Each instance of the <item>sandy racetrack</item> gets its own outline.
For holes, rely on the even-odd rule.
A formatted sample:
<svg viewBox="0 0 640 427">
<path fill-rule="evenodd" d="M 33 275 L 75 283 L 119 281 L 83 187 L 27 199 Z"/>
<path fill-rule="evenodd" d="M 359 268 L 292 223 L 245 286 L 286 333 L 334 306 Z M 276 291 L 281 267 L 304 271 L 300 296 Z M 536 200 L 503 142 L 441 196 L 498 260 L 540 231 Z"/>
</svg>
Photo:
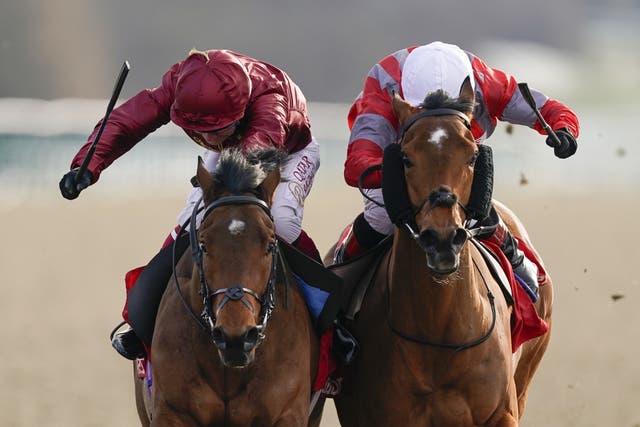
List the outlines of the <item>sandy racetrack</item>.
<svg viewBox="0 0 640 427">
<path fill-rule="evenodd" d="M 55 197 L 45 204 L 29 200 L 16 207 L 0 209 L 0 218 L 5 229 L 0 258 L 2 284 L 0 340 L 0 426 L 114 426 L 137 425 L 130 364 L 111 350 L 106 336 L 118 320 L 124 296 L 123 274 L 128 269 L 146 262 L 157 250 L 183 202 L 181 194 L 172 199 L 101 201 L 99 193 L 88 191 L 73 203 Z M 640 416 L 635 408 L 640 394 L 640 366 L 637 362 L 640 288 L 635 266 L 640 256 L 637 240 L 638 232 L 629 228 L 640 205 L 637 195 L 625 193 L 592 197 L 563 194 L 538 195 L 525 191 L 497 195 L 521 216 L 555 283 L 554 329 L 551 344 L 532 389 L 523 426 L 640 426 Z M 345 222 L 351 219 L 361 206 L 357 195 L 336 181 L 337 191 L 330 185 L 316 187 L 307 204 L 305 226 L 324 253 Z M 333 407 L 329 405 L 323 426 L 337 425 Z"/>
</svg>

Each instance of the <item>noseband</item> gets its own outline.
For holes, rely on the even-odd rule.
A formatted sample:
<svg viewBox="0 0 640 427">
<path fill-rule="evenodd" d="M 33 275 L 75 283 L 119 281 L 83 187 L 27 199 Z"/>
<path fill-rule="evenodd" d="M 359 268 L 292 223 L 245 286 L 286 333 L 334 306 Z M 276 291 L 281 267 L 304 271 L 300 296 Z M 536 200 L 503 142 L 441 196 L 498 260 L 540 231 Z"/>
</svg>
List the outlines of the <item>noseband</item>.
<svg viewBox="0 0 640 427">
<path fill-rule="evenodd" d="M 451 208 L 457 203 L 466 213 L 466 208 L 458 199 L 456 195 L 445 187 L 442 187 L 437 190 L 432 191 L 419 205 L 418 207 L 414 209 L 412 218 L 422 211 L 425 205 L 429 203 L 424 215 L 428 215 L 434 208 L 439 207 Z M 417 229 L 417 225 L 414 218 L 412 221 L 403 223 L 413 239 L 419 242 L 419 233 L 414 229 Z"/>
<path fill-rule="evenodd" d="M 222 288 L 214 291 L 209 287 L 204 273 L 203 256 L 203 250 L 198 241 L 196 226 L 196 218 L 201 209 L 197 209 L 202 202 L 201 198 L 195 205 L 190 219 L 181 228 L 179 235 L 190 222 L 191 226 L 189 233 L 191 250 L 198 268 L 200 280 L 200 288 L 199 293 L 203 300 L 203 311 L 200 316 L 196 315 L 186 301 L 180 289 L 175 272 L 176 263 L 174 259 L 174 280 L 180 297 L 192 316 L 203 330 L 211 332 L 215 326 L 216 319 L 223 307 L 230 301 L 241 301 L 250 311 L 254 315 L 254 310 L 247 298 L 247 294 L 256 299 L 261 304 L 261 316 L 258 326 L 258 341 L 264 340 L 265 336 L 264 331 L 275 306 L 275 288 L 277 265 L 277 261 L 280 255 L 276 238 L 270 243 L 268 250 L 272 255 L 271 269 L 264 296 L 260 296 L 254 291 L 239 284 Z M 220 198 L 205 207 L 202 222 L 215 208 L 232 205 L 254 205 L 260 207 L 268 216 L 273 221 L 270 209 L 264 201 L 254 196 L 233 195 Z M 213 307 L 213 299 L 218 295 L 224 295 L 214 314 Z"/>
</svg>

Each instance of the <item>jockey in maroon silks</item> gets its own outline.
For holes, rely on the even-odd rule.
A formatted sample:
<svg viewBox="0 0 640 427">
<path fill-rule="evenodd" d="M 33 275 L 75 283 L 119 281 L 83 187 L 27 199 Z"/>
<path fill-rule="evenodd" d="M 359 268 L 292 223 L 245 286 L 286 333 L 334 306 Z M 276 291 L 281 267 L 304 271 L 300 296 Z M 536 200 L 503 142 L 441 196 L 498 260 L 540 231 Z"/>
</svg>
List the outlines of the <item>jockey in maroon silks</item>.
<svg viewBox="0 0 640 427">
<path fill-rule="evenodd" d="M 170 121 L 181 127 L 190 138 L 206 150 L 204 156 L 205 166 L 210 170 L 214 170 L 221 148 L 238 147 L 244 150 L 260 147 L 277 147 L 289 154 L 281 170 L 283 180 L 276 190 L 271 208 L 278 236 L 312 258 L 321 259 L 314 242 L 302 229 L 304 202 L 309 192 L 320 163 L 318 144 L 311 134 L 306 100 L 300 89 L 286 73 L 272 65 L 228 50 L 200 51 L 193 49 L 185 60 L 175 64 L 165 73 L 158 87 L 141 91 L 113 111 L 107 123 L 85 174 L 78 176 L 79 169 L 100 126 L 100 122 L 72 162 L 70 171 L 60 180 L 60 190 L 66 199 L 75 199 L 83 189 L 96 182 L 105 168 L 153 131 Z M 135 333 L 130 328 L 115 335 L 112 344 L 120 354 L 130 359 L 144 356 L 144 349 Z M 187 205 L 178 216 L 178 223 L 182 225 L 203 193 L 195 186 L 187 198 Z M 164 250 L 175 240 L 179 225 L 167 238 L 162 246 Z M 127 321 L 127 309 L 125 305 L 124 317 Z"/>
<path fill-rule="evenodd" d="M 522 96 L 514 77 L 500 70 L 487 66 L 480 58 L 453 45 L 440 42 L 402 49 L 384 58 L 370 70 L 365 80 L 363 89 L 349 111 L 348 122 L 351 131 L 343 175 L 348 185 L 357 187 L 360 175 L 371 166 L 382 163 L 384 148 L 398 141 L 398 120 L 392 109 L 392 94 L 396 93 L 415 106 L 419 106 L 428 94 L 442 89 L 451 97 L 457 98 L 464 79 L 469 77 L 474 88 L 476 103 L 470 128 L 477 143 L 481 143 L 494 132 L 498 120 L 529 126 L 542 134 L 546 134 L 531 107 Z M 363 178 L 363 186 L 367 195 L 378 203 L 365 199 L 364 211 L 355 220 L 352 227 L 346 229 L 334 256 L 334 262 L 340 262 L 360 254 L 393 232 L 393 224 L 384 207 L 381 188 L 382 172 L 378 170 Z M 533 98 L 544 119 L 556 133 L 561 144 L 553 149 L 556 156 L 564 159 L 574 154 L 577 148 L 576 138 L 579 133 L 579 123 L 575 114 L 567 106 L 532 89 Z M 503 222 L 494 213 L 484 221 L 495 227 L 495 231 L 488 239 L 498 244 L 512 264 L 514 271 L 534 293 L 547 276 L 535 263 L 525 257 Z M 546 145 L 555 146 L 549 136 Z"/>
</svg>

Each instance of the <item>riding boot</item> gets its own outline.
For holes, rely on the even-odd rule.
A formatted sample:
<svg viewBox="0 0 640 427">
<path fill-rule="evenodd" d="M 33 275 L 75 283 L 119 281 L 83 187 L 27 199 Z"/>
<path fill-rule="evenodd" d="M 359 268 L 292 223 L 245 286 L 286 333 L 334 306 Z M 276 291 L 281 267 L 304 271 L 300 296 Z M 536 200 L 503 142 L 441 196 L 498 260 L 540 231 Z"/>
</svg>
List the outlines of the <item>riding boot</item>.
<svg viewBox="0 0 640 427">
<path fill-rule="evenodd" d="M 368 250 L 372 248 L 387 236 L 374 230 L 364 217 L 364 213 L 361 213 L 354 221 L 352 226 L 346 228 L 340 240 L 341 242 L 336 249 L 334 255 L 334 264 L 342 263 L 348 260 L 363 254 Z"/>
<path fill-rule="evenodd" d="M 499 246 L 511 264 L 513 271 L 520 283 L 524 285 L 525 289 L 534 302 L 538 297 L 538 269 L 537 265 L 526 257 L 523 251 L 518 248 L 517 242 L 508 229 L 502 220 L 492 208 L 491 216 L 495 222 L 497 218 L 497 224 L 492 234 L 483 238 Z"/>
<path fill-rule="evenodd" d="M 147 355 L 145 349 L 141 341 L 131 327 L 123 331 L 115 333 L 112 339 L 112 347 L 122 356 L 130 360 L 135 360 L 139 358 L 143 358 Z"/>
</svg>

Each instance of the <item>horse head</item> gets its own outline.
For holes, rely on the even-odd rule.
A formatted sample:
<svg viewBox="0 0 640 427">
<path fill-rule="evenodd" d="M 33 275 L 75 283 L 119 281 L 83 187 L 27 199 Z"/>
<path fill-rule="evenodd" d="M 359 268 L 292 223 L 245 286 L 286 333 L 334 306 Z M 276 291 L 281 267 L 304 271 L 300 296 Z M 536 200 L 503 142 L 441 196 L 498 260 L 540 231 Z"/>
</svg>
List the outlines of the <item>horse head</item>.
<svg viewBox="0 0 640 427">
<path fill-rule="evenodd" d="M 199 277 L 204 317 L 221 360 L 224 366 L 242 368 L 254 361 L 256 348 L 264 337 L 264 329 L 273 308 L 278 253 L 275 226 L 269 210 L 275 189 L 280 181 L 280 164 L 285 157 L 281 151 L 273 149 L 260 149 L 243 154 L 240 150 L 230 149 L 222 152 L 215 170 L 211 173 L 206 170 L 200 158 L 198 163 L 197 178 L 202 189 L 205 212 L 197 236 L 197 245 L 192 244 L 197 266 L 194 275 Z"/>
<path fill-rule="evenodd" d="M 478 148 L 470 129 L 470 122 L 475 100 L 472 86 L 467 78 L 463 84 L 458 98 L 451 98 L 441 90 L 427 95 L 423 103 L 417 107 L 408 103 L 395 94 L 393 101 L 393 108 L 399 120 L 400 145 L 399 150 L 408 198 L 413 208 L 412 226 L 416 228 L 414 237 L 426 254 L 427 266 L 436 275 L 449 275 L 458 269 L 461 251 L 468 237 L 463 224 L 466 218 L 464 207 L 469 200 L 473 179 L 475 161 L 478 155 Z"/>
</svg>

